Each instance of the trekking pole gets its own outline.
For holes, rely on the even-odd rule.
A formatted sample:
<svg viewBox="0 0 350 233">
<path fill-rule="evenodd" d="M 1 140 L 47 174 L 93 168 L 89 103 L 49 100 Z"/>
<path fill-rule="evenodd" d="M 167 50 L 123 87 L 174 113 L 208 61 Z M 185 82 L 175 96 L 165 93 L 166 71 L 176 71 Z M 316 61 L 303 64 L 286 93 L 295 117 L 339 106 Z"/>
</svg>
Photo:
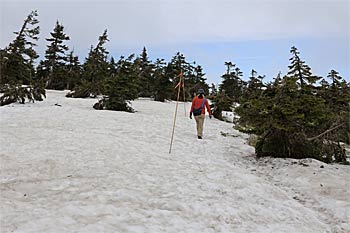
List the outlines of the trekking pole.
<svg viewBox="0 0 350 233">
<path fill-rule="evenodd" d="M 181 88 L 181 78 L 180 76 L 180 81 L 179 83 L 180 85 L 178 85 L 178 91 L 177 100 L 175 113 L 174 118 L 174 120 L 172 134 L 171 141 L 170 145 L 169 154 L 171 154 L 172 145 L 173 141 L 173 139 L 175 128 L 176 119 L 177 115 L 178 105 L 179 97 Z"/>
</svg>

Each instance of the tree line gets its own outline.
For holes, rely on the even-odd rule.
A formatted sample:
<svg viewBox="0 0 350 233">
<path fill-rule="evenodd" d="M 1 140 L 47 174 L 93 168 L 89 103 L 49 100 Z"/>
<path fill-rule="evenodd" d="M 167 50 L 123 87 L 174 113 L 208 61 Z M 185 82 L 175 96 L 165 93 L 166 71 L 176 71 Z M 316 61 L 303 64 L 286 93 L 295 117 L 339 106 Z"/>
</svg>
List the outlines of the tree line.
<svg viewBox="0 0 350 233">
<path fill-rule="evenodd" d="M 163 59 L 158 59 L 154 62 L 150 61 L 145 46 L 139 56 L 132 54 L 126 57 L 122 56 L 117 60 L 109 54 L 105 47 L 109 40 L 106 29 L 98 39 L 96 45 L 92 46 L 83 64 L 80 64 L 78 56 L 74 56 L 74 51 L 70 51 L 66 43 L 71 39 L 64 31 L 64 26 L 57 21 L 52 32 L 46 40 L 48 44 L 45 53 L 44 59 L 39 62 L 38 66 L 34 68 L 34 61 L 39 57 L 34 49 L 35 43 L 38 39 L 39 30 L 37 16 L 37 12 L 33 11 L 26 19 L 22 27 L 14 41 L 0 52 L 1 72 L 1 90 L 4 94 L 0 99 L 0 105 L 4 105 L 18 101 L 24 103 L 25 99 L 41 101 L 45 94 L 45 89 L 62 90 L 71 90 L 67 97 L 81 98 L 92 97 L 100 97 L 99 101 L 93 107 L 97 109 L 102 109 L 128 111 L 133 111 L 128 102 L 138 97 L 153 97 L 157 102 L 175 98 L 176 94 L 174 87 L 179 80 L 177 76 L 181 71 L 185 77 L 186 89 L 184 98 L 188 100 L 199 87 L 208 90 L 202 67 L 194 62 L 188 62 L 183 54 L 177 52 L 168 63 Z"/>
<path fill-rule="evenodd" d="M 222 117 L 220 111 L 225 110 L 231 111 L 234 104 L 237 106 L 234 110 L 239 117 L 235 123 L 236 129 L 247 133 L 259 135 L 255 146 L 257 157 L 267 156 L 297 158 L 314 158 L 326 162 L 339 162 L 348 164 L 345 151 L 341 143 L 350 144 L 350 83 L 341 77 L 337 71 L 331 70 L 325 78 L 312 74 L 311 68 L 303 61 L 297 48 L 293 46 L 290 51 L 291 55 L 288 73 L 284 76 L 280 73 L 269 83 L 263 83 L 264 76 L 258 75 L 256 71 L 252 70 L 248 82 L 242 79 L 242 73 L 236 65 L 230 62 L 225 63 L 227 68 L 226 72 L 222 77 L 222 82 L 219 88 L 219 93 L 213 98 L 216 103 L 214 113 L 218 119 Z"/>
<path fill-rule="evenodd" d="M 37 12 L 33 11 L 28 15 L 13 41 L 6 47 L 0 50 L 0 90 L 3 94 L 0 98 L 0 106 L 15 102 L 24 103 L 26 99 L 30 101 L 42 101 L 45 96 L 45 89 L 70 90 L 66 97 L 77 98 L 98 97 L 98 101 L 93 107 L 99 110 L 103 109 L 134 112 L 129 102 L 139 97 L 151 97 L 158 102 L 177 98 L 175 87 L 179 80 L 178 76 L 181 72 L 185 80 L 185 94 L 182 100 L 189 100 L 199 88 L 204 89 L 213 103 L 214 117 L 222 120 L 222 111 L 234 111 L 240 116 L 234 124 L 238 130 L 259 136 L 255 146 L 257 156 L 291 157 L 298 158 L 312 157 L 327 162 L 346 162 L 345 152 L 340 142 L 349 143 L 350 138 L 349 113 L 350 83 L 345 81 L 336 70 L 331 70 L 326 78 L 312 74 L 311 69 L 302 59 L 297 48 L 292 46 L 289 70 L 285 75 L 279 74 L 269 82 L 263 82 L 266 77 L 252 70 L 248 79 L 244 80 L 242 72 L 237 65 L 229 61 L 224 64 L 226 68 L 220 86 L 208 85 L 202 67 L 194 62 L 188 62 L 183 54 L 177 52 L 168 63 L 163 59 L 150 60 L 145 47 L 139 55 L 132 54 L 126 57 L 122 56 L 117 60 L 109 54 L 105 46 L 109 41 L 107 29 L 102 33 L 95 45 L 92 45 L 85 61 L 81 64 L 78 57 L 66 44 L 71 38 L 64 32 L 64 26 L 57 21 L 49 38 L 45 38 L 48 44 L 43 58 L 35 68 L 35 60 L 39 57 L 35 50 L 40 30 Z"/>
</svg>

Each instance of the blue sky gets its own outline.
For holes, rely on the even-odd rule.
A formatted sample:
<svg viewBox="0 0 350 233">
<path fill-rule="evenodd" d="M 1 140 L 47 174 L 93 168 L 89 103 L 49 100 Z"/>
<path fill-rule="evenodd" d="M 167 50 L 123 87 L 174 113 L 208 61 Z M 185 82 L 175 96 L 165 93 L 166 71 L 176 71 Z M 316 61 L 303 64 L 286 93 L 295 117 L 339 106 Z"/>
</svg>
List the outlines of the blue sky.
<svg viewBox="0 0 350 233">
<path fill-rule="evenodd" d="M 193 61 L 202 66 L 209 83 L 217 83 L 221 82 L 220 76 L 225 72 L 224 61 L 230 61 L 236 64 L 244 73 L 244 78 L 248 78 L 252 68 L 262 75 L 266 75 L 268 81 L 275 77 L 279 71 L 286 73 L 288 68 L 290 55 L 290 47 L 295 46 L 299 49 L 302 58 L 311 67 L 314 74 L 325 77 L 331 69 L 335 69 L 348 81 L 350 77 L 350 0 L 193 0 L 91 0 L 87 1 L 79 0 L 0 0 L 0 48 L 5 47 L 14 37 L 13 31 L 18 31 L 27 15 L 34 9 L 38 9 L 41 32 L 38 48 L 42 60 L 47 43 L 44 38 L 48 38 L 57 20 L 64 25 L 66 34 L 70 36 L 69 47 L 74 49 L 82 62 L 86 56 L 91 45 L 95 45 L 99 36 L 107 28 L 110 41 L 106 46 L 113 56 L 117 58 L 122 55 L 126 56 L 132 53 L 139 54 L 145 45 L 149 55 L 154 62 L 156 58 L 163 58 L 167 61 L 179 51 L 184 54 L 188 61 Z"/>
</svg>

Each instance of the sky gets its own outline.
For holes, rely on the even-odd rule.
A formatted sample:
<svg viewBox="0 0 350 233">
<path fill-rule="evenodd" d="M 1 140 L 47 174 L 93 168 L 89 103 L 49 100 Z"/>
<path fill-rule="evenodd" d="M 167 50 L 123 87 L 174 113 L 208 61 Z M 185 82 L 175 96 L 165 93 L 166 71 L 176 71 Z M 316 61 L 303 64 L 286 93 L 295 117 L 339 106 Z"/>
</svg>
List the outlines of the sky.
<svg viewBox="0 0 350 233">
<path fill-rule="evenodd" d="M 139 55 L 145 45 L 150 59 L 154 62 L 158 57 L 168 61 L 178 52 L 183 53 L 187 60 L 202 66 L 208 83 L 221 83 L 220 77 L 225 71 L 224 62 L 229 61 L 234 63 L 243 71 L 244 79 L 248 79 L 253 68 L 258 74 L 267 76 L 265 81 L 270 81 L 281 71 L 284 75 L 288 70 L 291 46 L 296 46 L 300 52 L 301 58 L 310 66 L 313 73 L 325 78 L 331 69 L 337 70 L 341 76 L 350 81 L 350 0 L 113 0 L 88 0 L 0 0 L 0 48 L 4 48 L 15 38 L 14 31 L 19 31 L 27 15 L 33 10 L 38 10 L 41 31 L 37 49 L 42 60 L 47 44 L 45 38 L 49 38 L 57 20 L 64 26 L 64 31 L 71 38 L 67 44 L 83 62 L 89 51 L 91 45 L 95 46 L 100 35 L 107 29 L 109 41 L 105 46 L 113 57 L 127 56 L 133 53 Z"/>
</svg>

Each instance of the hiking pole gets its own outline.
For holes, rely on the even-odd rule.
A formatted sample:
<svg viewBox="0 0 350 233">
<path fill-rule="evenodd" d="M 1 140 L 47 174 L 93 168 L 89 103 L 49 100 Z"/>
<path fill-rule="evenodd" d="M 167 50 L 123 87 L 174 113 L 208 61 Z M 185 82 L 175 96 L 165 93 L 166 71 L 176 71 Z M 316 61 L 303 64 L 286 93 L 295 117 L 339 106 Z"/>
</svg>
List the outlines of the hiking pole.
<svg viewBox="0 0 350 233">
<path fill-rule="evenodd" d="M 176 86 L 178 86 L 178 90 L 177 99 L 176 108 L 174 118 L 174 120 L 172 134 L 171 141 L 170 145 L 169 154 L 171 154 L 172 145 L 173 141 L 173 139 L 175 128 L 176 119 L 177 115 L 178 105 L 179 98 L 181 87 L 181 85 L 178 85 L 181 84 L 181 78 L 180 76 L 180 80 L 179 84 Z"/>
</svg>

